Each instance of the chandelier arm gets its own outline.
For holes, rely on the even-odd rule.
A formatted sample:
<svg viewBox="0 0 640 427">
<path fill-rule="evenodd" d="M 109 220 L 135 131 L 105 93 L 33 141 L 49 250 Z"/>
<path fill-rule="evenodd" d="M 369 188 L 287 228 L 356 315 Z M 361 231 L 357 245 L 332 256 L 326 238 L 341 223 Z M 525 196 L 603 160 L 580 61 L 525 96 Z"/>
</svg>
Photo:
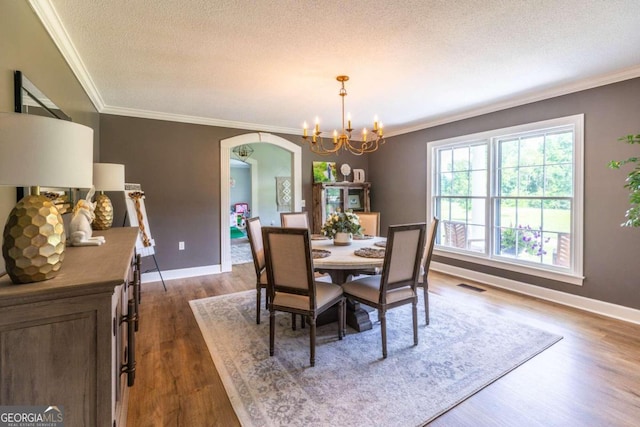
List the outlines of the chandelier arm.
<svg viewBox="0 0 640 427">
<path fill-rule="evenodd" d="M 352 154 L 360 156 L 366 152 L 364 149 L 364 143 L 360 143 L 360 147 L 357 147 L 352 144 L 351 141 L 347 141 L 345 145 L 345 149 L 348 149 Z"/>
<path fill-rule="evenodd" d="M 340 144 L 336 144 L 331 148 L 326 148 L 324 142 L 324 138 L 320 137 L 319 137 L 316 143 L 312 143 L 311 142 L 310 147 L 312 151 L 318 154 L 332 154 L 337 152 L 340 150 L 341 146 Z"/>
</svg>

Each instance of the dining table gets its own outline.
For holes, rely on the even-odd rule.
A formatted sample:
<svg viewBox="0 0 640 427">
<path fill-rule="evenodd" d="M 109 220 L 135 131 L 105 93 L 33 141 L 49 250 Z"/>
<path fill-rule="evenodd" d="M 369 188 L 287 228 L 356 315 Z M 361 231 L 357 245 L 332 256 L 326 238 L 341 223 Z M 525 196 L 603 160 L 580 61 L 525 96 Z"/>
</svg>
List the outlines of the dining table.
<svg viewBox="0 0 640 427">
<path fill-rule="evenodd" d="M 381 269 L 384 259 L 384 244 L 387 238 L 371 236 L 355 237 L 349 245 L 343 246 L 334 244 L 333 240 L 317 235 L 312 235 L 311 241 L 314 269 L 321 273 L 328 273 L 335 284 L 342 285 L 353 277 L 365 273 L 370 273 L 376 269 Z M 368 313 L 358 302 L 347 299 L 347 324 L 359 332 L 373 328 Z M 366 256 L 356 255 L 356 250 L 359 254 L 363 251 Z M 322 319 L 317 320 L 322 324 Z"/>
</svg>

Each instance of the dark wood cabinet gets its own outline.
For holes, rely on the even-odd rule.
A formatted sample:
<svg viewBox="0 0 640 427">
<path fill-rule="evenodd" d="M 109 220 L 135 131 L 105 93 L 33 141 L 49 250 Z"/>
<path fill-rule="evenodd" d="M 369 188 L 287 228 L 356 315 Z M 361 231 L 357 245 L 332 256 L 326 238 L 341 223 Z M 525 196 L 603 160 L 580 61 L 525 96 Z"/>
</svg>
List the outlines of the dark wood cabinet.
<svg viewBox="0 0 640 427">
<path fill-rule="evenodd" d="M 342 211 L 352 210 L 354 212 L 370 212 L 370 183 L 337 182 L 331 183 L 313 183 L 313 233 L 319 233 L 322 226 L 326 220 L 327 216 L 339 210 Z"/>
</svg>

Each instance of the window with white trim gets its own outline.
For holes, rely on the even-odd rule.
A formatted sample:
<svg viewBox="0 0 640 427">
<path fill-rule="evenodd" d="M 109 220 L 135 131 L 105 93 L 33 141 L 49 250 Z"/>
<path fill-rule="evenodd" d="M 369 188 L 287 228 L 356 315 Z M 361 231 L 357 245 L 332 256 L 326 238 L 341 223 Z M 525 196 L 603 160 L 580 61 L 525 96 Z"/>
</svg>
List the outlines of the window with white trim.
<svg viewBox="0 0 640 427">
<path fill-rule="evenodd" d="M 436 251 L 447 252 L 447 256 L 479 262 L 478 258 L 484 258 L 486 264 L 572 283 L 580 284 L 582 279 L 583 165 L 583 114 L 432 142 L 428 143 L 429 163 L 431 167 L 431 183 L 428 196 L 430 216 L 440 217 Z"/>
</svg>

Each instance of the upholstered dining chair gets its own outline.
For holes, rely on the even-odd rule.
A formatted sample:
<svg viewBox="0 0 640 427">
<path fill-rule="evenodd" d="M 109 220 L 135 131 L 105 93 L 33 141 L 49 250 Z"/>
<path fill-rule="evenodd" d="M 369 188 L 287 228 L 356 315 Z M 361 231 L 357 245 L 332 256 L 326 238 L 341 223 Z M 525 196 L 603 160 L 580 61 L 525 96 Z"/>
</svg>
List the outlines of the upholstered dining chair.
<svg viewBox="0 0 640 427">
<path fill-rule="evenodd" d="M 274 356 L 275 326 L 275 315 L 276 311 L 288 312 L 294 315 L 298 314 L 309 320 L 310 328 L 310 365 L 315 366 L 316 324 L 317 316 L 338 303 L 338 337 L 341 341 L 345 333 L 345 300 L 341 286 L 331 283 L 321 282 L 314 279 L 309 229 L 300 228 L 263 227 L 263 231 L 269 299 L 270 323 L 270 356 Z"/>
<path fill-rule="evenodd" d="M 357 212 L 362 231 L 362 234 L 377 236 L 381 235 L 380 234 L 380 212 Z"/>
<path fill-rule="evenodd" d="M 260 310 L 262 289 L 267 287 L 267 277 L 266 273 L 264 249 L 262 237 L 262 228 L 259 216 L 247 220 L 247 234 L 250 245 L 256 276 L 256 289 L 257 293 L 256 314 L 256 323 L 260 325 Z M 269 296 L 267 291 L 265 294 L 265 309 L 268 309 Z"/>
<path fill-rule="evenodd" d="M 309 223 L 308 212 L 294 212 L 282 213 L 280 214 L 281 222 L 281 226 L 284 227 L 309 228 Z"/>
<path fill-rule="evenodd" d="M 418 345 L 417 312 L 417 296 L 416 289 L 424 245 L 426 223 L 389 226 L 385 255 L 381 275 L 368 276 L 343 284 L 343 291 L 345 296 L 377 309 L 381 327 L 382 349 L 383 358 L 387 358 L 386 312 L 390 309 L 403 305 L 412 303 L 414 345 Z"/>
<path fill-rule="evenodd" d="M 424 293 L 424 301 L 426 325 L 429 325 L 430 319 L 429 313 L 428 276 L 433 250 L 437 234 L 439 219 L 434 217 L 428 227 L 425 242 L 425 246 L 421 266 L 421 271 L 418 280 L 418 286 L 422 286 Z"/>
</svg>

